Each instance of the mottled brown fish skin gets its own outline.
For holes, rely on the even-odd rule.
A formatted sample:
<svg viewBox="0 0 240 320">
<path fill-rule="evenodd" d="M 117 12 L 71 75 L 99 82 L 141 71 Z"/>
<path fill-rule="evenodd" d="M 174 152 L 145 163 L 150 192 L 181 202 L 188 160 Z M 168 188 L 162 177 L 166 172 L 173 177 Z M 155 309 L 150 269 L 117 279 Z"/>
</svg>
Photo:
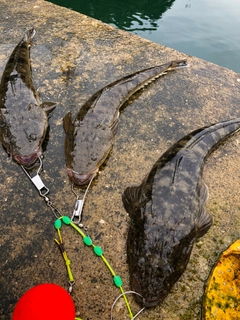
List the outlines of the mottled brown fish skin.
<svg viewBox="0 0 240 320">
<path fill-rule="evenodd" d="M 12 157 L 20 164 L 27 166 L 31 166 L 38 158 L 41 154 L 41 146 L 46 133 L 48 122 L 47 113 L 54 108 L 56 104 L 50 102 L 41 104 L 40 99 L 34 87 L 32 79 L 30 57 L 30 52 L 31 42 L 35 34 L 35 29 L 33 28 L 26 32 L 23 38 L 15 48 L 12 53 L 7 63 L 1 79 L 0 88 L 0 140 L 3 146 Z"/>
<path fill-rule="evenodd" d="M 162 65 L 142 70 L 127 76 L 108 85 L 97 92 L 82 106 L 75 120 L 73 122 L 70 111 L 64 118 L 64 128 L 66 133 L 65 144 L 65 152 L 66 164 L 69 176 L 75 184 L 82 185 L 88 183 L 92 176 L 98 172 L 100 166 L 106 159 L 112 148 L 119 120 L 119 110 L 124 103 L 137 91 L 154 79 L 162 75 L 163 73 L 180 67 L 187 66 L 186 59 L 166 63 Z"/>
<path fill-rule="evenodd" d="M 203 181 L 202 176 L 204 161 L 209 154 L 218 144 L 240 129 L 240 118 L 220 123 L 194 131 L 177 142 L 160 157 L 140 186 L 128 187 L 123 194 L 123 204 L 131 219 L 127 242 L 127 254 L 129 266 L 131 287 L 135 291 L 142 295 L 142 298 L 137 297 L 138 302 L 147 307 L 153 307 L 162 302 L 174 284 L 183 273 L 188 263 L 195 240 L 205 234 L 211 226 L 212 218 L 205 210 L 205 206 L 208 196 L 208 189 Z"/>
</svg>

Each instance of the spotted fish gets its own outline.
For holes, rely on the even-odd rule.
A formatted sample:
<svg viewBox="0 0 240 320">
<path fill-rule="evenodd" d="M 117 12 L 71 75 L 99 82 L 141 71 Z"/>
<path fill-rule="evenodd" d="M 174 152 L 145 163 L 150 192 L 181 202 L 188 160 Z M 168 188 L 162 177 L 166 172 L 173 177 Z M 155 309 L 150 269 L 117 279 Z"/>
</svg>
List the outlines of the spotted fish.
<svg viewBox="0 0 240 320">
<path fill-rule="evenodd" d="M 144 307 L 152 307 L 163 301 L 174 284 L 183 273 L 188 263 L 195 240 L 205 234 L 212 225 L 212 217 L 205 210 L 205 206 L 208 196 L 208 189 L 202 178 L 203 168 L 205 159 L 216 146 L 228 137 L 240 129 L 240 118 L 223 122 L 196 130 L 181 139 L 162 155 L 140 185 L 126 188 L 122 197 L 124 206 L 131 219 L 127 242 L 127 253 L 130 275 L 131 288 L 143 297 L 136 297 Z"/>
<path fill-rule="evenodd" d="M 27 167 L 32 166 L 41 154 L 41 146 L 44 140 L 48 124 L 48 113 L 54 109 L 56 104 L 51 102 L 41 103 L 40 99 L 34 87 L 31 74 L 30 51 L 31 43 L 35 33 L 35 29 L 33 28 L 26 32 L 23 38 L 15 48 L 12 53 L 7 63 L 1 79 L 0 88 L 0 140 L 3 146 L 16 162 Z"/>
<path fill-rule="evenodd" d="M 119 109 L 134 93 L 153 80 L 166 72 L 180 67 L 187 66 L 186 60 L 179 60 L 166 63 L 162 65 L 149 68 L 127 76 L 108 85 L 97 92 L 82 106 L 74 121 L 73 122 L 71 112 L 67 113 L 64 119 L 64 128 L 66 133 L 65 144 L 65 155 L 68 174 L 71 180 L 78 185 L 83 185 L 89 182 L 94 175 L 98 172 L 100 166 L 106 159 L 112 148 L 119 121 Z"/>
</svg>

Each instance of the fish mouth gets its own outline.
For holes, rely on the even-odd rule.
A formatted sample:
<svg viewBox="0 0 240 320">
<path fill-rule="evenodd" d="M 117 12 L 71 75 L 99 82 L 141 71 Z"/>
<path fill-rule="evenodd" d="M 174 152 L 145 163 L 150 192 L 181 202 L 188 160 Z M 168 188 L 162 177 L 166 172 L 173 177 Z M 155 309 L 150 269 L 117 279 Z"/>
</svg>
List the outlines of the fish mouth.
<svg viewBox="0 0 240 320">
<path fill-rule="evenodd" d="M 41 155 L 41 151 L 39 150 L 37 150 L 37 151 L 28 156 L 13 155 L 13 159 L 19 164 L 25 167 L 31 167 L 38 159 Z"/>
<path fill-rule="evenodd" d="M 150 308 L 155 307 L 163 300 L 162 297 L 154 295 L 153 296 L 149 296 L 149 293 L 145 292 L 144 294 L 144 290 L 142 290 L 138 277 L 134 276 L 133 275 L 131 286 L 133 291 L 137 293 L 135 296 L 135 299 L 137 303 L 146 308 Z"/>
<path fill-rule="evenodd" d="M 79 186 L 85 185 L 90 182 L 92 178 L 96 175 L 97 171 L 97 170 L 93 172 L 86 174 L 80 174 L 77 172 L 71 169 L 67 168 L 67 172 L 69 177 L 71 181 L 77 185 L 81 185 Z"/>
<path fill-rule="evenodd" d="M 146 298 L 141 295 L 136 294 L 135 297 L 136 302 L 142 306 L 143 307 L 147 308 L 151 308 L 155 307 L 159 304 L 161 299 L 158 298 L 160 297 L 152 298 L 146 297 L 148 298 Z M 138 292 L 134 290 L 134 292 L 138 293 Z"/>
<path fill-rule="evenodd" d="M 143 298 L 141 302 L 144 307 L 147 308 L 151 308 L 155 307 L 159 304 L 160 300 L 159 298 L 154 298 L 150 300 L 149 299 L 145 299 Z"/>
</svg>

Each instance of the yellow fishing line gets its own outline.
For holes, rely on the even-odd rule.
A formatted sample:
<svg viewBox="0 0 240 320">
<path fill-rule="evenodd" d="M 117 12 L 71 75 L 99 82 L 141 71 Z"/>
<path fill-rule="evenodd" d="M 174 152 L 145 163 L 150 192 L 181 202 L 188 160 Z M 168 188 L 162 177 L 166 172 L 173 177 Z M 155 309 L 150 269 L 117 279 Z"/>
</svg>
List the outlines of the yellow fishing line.
<svg viewBox="0 0 240 320">
<path fill-rule="evenodd" d="M 127 307 L 128 311 L 130 315 L 131 320 L 133 317 L 132 311 L 131 310 L 130 305 L 123 289 L 121 285 L 120 290 L 123 295 L 124 300 Z"/>
<path fill-rule="evenodd" d="M 55 241 L 58 245 L 62 254 L 63 258 L 65 262 L 69 279 L 70 283 L 73 283 L 74 281 L 74 280 L 70 266 L 71 262 L 68 258 L 68 257 L 63 244 L 63 240 L 61 235 L 59 226 L 60 226 L 59 222 L 58 222 L 56 223 L 55 224 L 55 228 L 58 227 L 57 230 L 59 238 L 59 240 L 55 239 L 54 239 Z M 60 219 L 59 221 L 61 222 Z"/>
<path fill-rule="evenodd" d="M 102 258 L 103 261 L 109 270 L 113 277 L 113 281 L 115 285 L 115 286 L 119 288 L 122 294 L 131 319 L 133 318 L 133 316 L 130 305 L 122 287 L 122 281 L 121 277 L 116 274 L 107 260 L 103 254 L 101 247 L 97 246 L 94 245 L 90 237 L 86 236 L 78 226 L 72 222 L 70 218 L 66 216 L 62 216 L 56 220 L 54 225 L 58 233 L 59 238 L 60 240 L 55 239 L 56 242 L 59 246 L 66 264 L 68 274 L 70 281 L 74 282 L 72 273 L 70 267 L 70 261 L 67 256 L 66 251 L 64 250 L 62 238 L 60 231 L 61 225 L 62 227 L 62 222 L 67 225 L 69 225 L 73 227 L 82 237 L 85 244 L 90 247 L 90 246 L 93 247 L 93 250 L 96 255 Z M 75 318 L 75 320 L 82 320 L 79 318 Z"/>
</svg>

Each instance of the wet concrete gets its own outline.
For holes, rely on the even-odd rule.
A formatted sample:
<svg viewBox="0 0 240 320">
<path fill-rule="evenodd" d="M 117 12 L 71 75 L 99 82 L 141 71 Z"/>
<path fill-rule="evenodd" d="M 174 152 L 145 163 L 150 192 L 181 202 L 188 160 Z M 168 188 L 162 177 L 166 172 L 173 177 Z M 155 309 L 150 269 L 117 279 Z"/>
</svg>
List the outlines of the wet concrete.
<svg viewBox="0 0 240 320">
<path fill-rule="evenodd" d="M 42 1 L 15 1 L 9 5 L 2 0 L 0 4 L 0 71 L 1 75 L 12 49 L 22 37 L 25 29 L 34 25 L 37 33 L 31 53 L 34 83 L 44 101 L 53 101 L 59 103 L 49 119 L 50 127 L 49 134 L 44 147 L 44 170 L 40 175 L 50 191 L 50 198 L 63 215 L 71 215 L 75 200 L 66 172 L 64 156 L 64 133 L 61 120 L 68 110 L 76 114 L 81 105 L 96 91 L 111 82 L 135 71 L 171 60 L 187 57 L 182 53 L 119 30 L 73 11 Z M 173 72 L 159 79 L 138 94 L 121 113 L 118 131 L 112 153 L 91 187 L 84 208 L 83 223 L 89 227 L 87 234 L 93 239 L 93 244 L 101 246 L 114 271 L 122 277 L 124 290 L 130 290 L 126 257 L 126 240 L 129 218 L 122 205 L 121 194 L 127 186 L 140 183 L 160 155 L 179 138 L 196 128 L 219 121 L 239 117 L 240 75 L 211 63 L 187 56 L 190 67 Z M 0 320 L 9 319 L 14 306 L 21 295 L 31 287 L 40 283 L 52 282 L 68 288 L 68 280 L 63 260 L 54 241 L 56 234 L 53 225 L 55 219 L 52 213 L 19 166 L 10 159 L 4 150 L 0 147 L 0 184 L 1 188 L 0 207 Z M 205 165 L 204 176 L 210 192 L 207 210 L 213 215 L 214 224 L 208 233 L 198 241 L 195 246 L 187 269 L 162 305 L 144 312 L 139 318 L 152 320 L 199 319 L 204 285 L 213 264 L 220 252 L 239 236 L 240 225 L 239 168 L 240 150 L 239 145 L 240 137 L 237 133 L 212 153 Z M 93 254 L 92 250 L 84 245 L 80 236 L 69 227 L 63 227 L 62 232 L 67 253 L 70 259 L 75 282 L 73 294 L 77 313 L 83 320 L 109 319 L 111 305 L 120 292 L 113 284 L 112 277 L 103 262 Z M 129 319 L 124 302 L 120 300 L 114 311 L 115 319 Z M 130 296 L 133 313 L 137 312 L 139 307 Z"/>
</svg>

